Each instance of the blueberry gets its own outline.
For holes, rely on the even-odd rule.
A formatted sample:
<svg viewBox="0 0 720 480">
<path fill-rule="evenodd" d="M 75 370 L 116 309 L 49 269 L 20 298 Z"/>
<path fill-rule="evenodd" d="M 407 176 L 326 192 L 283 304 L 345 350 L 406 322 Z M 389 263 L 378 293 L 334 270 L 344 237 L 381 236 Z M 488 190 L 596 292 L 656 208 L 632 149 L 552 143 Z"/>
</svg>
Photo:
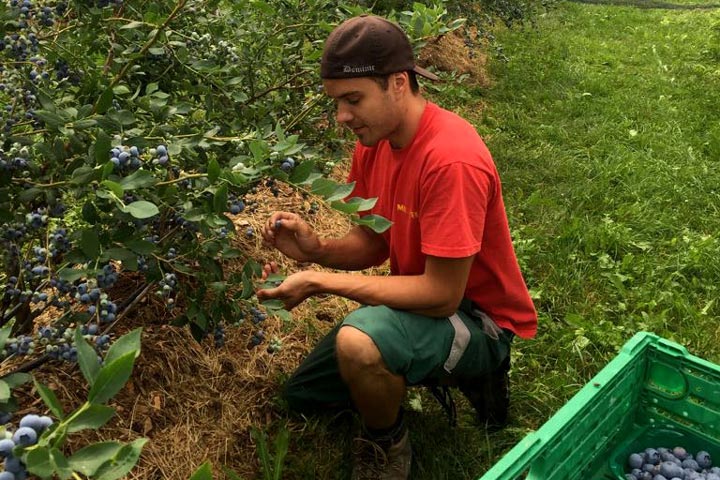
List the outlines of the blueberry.
<svg viewBox="0 0 720 480">
<path fill-rule="evenodd" d="M 33 429 L 29 427 L 19 427 L 13 435 L 12 439 L 17 445 L 24 446 L 29 446 L 35 444 L 37 440 L 37 432 Z"/>
<path fill-rule="evenodd" d="M 11 456 L 5 458 L 4 466 L 7 472 L 16 473 L 20 472 L 23 468 L 19 458 Z"/>
<path fill-rule="evenodd" d="M 644 460 L 642 456 L 636 453 L 634 453 L 629 456 L 628 461 L 628 465 L 629 465 L 631 469 L 639 469 L 643 466 Z"/>
<path fill-rule="evenodd" d="M 663 476 L 668 477 L 666 478 L 680 477 L 684 474 L 682 468 L 675 463 L 671 461 L 666 461 L 661 464 L 660 473 Z"/>
<path fill-rule="evenodd" d="M 653 448 L 648 448 L 646 449 L 645 450 L 645 461 L 654 465 L 656 465 L 660 463 L 660 452 L 659 452 Z"/>
<path fill-rule="evenodd" d="M 26 415 L 20 420 L 19 427 L 27 427 L 32 428 L 35 432 L 39 433 L 43 430 L 44 426 L 42 421 L 38 415 L 29 414 Z"/>
<path fill-rule="evenodd" d="M 674 448 L 672 452 L 674 456 L 682 461 L 682 460 L 686 459 L 688 454 L 685 448 L 679 446 Z"/>
<path fill-rule="evenodd" d="M 700 468 L 704 469 L 712 467 L 712 462 L 711 457 L 709 453 L 705 451 L 699 451 L 695 457 L 695 459 Z"/>
<path fill-rule="evenodd" d="M 12 451 L 15 446 L 15 443 L 10 439 L 2 439 L 4 440 L 0 440 L 0 456 L 5 457 L 11 456 L 12 455 Z"/>
<path fill-rule="evenodd" d="M 4 472 L 0 472 L 0 480 L 16 480 L 16 476 L 11 472 L 7 471 L 2 471 Z"/>
<path fill-rule="evenodd" d="M 690 469 L 695 471 L 699 471 L 701 469 L 700 468 L 696 460 L 689 458 L 687 458 L 682 461 L 682 467 L 685 469 Z"/>
</svg>

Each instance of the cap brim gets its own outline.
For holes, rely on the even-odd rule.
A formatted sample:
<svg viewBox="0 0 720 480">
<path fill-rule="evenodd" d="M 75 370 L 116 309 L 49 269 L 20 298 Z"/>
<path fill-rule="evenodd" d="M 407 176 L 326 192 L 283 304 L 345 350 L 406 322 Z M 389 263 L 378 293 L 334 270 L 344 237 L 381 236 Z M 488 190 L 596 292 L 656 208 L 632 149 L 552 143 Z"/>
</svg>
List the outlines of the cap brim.
<svg viewBox="0 0 720 480">
<path fill-rule="evenodd" d="M 416 66 L 412 69 L 415 73 L 420 75 L 431 80 L 436 81 L 440 80 L 440 77 L 421 67 L 417 66 Z"/>
</svg>

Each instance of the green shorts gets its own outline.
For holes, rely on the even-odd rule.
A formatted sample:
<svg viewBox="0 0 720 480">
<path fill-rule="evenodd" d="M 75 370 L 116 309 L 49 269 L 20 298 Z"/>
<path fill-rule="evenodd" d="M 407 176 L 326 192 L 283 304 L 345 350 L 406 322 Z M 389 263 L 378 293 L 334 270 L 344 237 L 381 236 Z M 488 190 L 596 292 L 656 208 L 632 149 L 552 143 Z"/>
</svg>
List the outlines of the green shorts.
<svg viewBox="0 0 720 480">
<path fill-rule="evenodd" d="M 471 311 L 470 302 L 465 301 L 454 318 L 434 318 L 381 306 L 364 306 L 354 311 L 324 337 L 284 385 L 283 395 L 290 409 L 304 413 L 336 407 L 346 408 L 351 406 L 350 392 L 340 376 L 335 355 L 335 338 L 340 327 L 349 325 L 362 331 L 372 338 L 390 371 L 404 377 L 409 386 L 431 382 L 449 377 L 472 377 L 488 373 L 496 369 L 509 354 L 513 334 L 506 330 L 500 330 L 496 340 L 486 333 L 481 316 Z"/>
</svg>

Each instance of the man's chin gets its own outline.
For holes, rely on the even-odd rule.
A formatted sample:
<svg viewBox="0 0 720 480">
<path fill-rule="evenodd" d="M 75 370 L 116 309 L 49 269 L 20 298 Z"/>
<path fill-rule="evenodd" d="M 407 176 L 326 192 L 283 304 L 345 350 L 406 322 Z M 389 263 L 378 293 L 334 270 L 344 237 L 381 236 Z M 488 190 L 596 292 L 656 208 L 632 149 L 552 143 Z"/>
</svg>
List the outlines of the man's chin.
<svg viewBox="0 0 720 480">
<path fill-rule="evenodd" d="M 368 147 L 374 147 L 378 142 L 379 141 L 375 139 L 365 138 L 362 136 L 357 136 L 358 140 L 363 146 Z"/>
</svg>

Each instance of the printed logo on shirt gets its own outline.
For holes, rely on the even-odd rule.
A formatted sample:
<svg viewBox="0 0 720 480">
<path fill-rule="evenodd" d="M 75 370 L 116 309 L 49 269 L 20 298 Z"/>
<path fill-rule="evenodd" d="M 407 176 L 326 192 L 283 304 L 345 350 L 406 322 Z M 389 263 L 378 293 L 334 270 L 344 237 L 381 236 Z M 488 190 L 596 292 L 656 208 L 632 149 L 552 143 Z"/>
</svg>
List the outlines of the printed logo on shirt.
<svg viewBox="0 0 720 480">
<path fill-rule="evenodd" d="M 417 219 L 419 215 L 417 211 L 415 211 L 409 210 L 407 206 L 401 203 L 398 203 L 396 209 L 401 212 L 405 213 L 410 216 L 411 219 Z"/>
</svg>

